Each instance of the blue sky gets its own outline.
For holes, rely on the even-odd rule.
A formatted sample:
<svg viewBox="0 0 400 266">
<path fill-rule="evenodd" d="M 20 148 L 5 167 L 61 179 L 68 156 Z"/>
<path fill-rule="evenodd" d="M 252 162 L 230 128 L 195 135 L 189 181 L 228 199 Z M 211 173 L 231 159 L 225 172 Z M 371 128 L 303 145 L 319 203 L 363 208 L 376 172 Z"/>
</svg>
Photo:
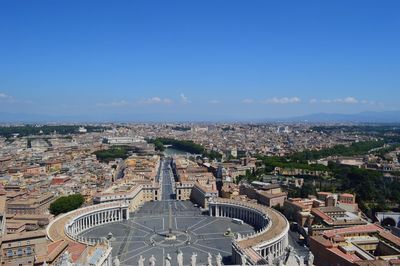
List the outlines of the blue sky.
<svg viewBox="0 0 400 266">
<path fill-rule="evenodd" d="M 99 1 L 41 1 L 20 1 L 0 1 L 0 112 L 40 114 L 50 114 L 55 116 L 128 117 L 146 119 L 243 119 L 293 116 L 321 112 L 354 113 L 362 111 L 400 110 L 400 30 L 399 1 L 339 0 L 331 1 L 227 1 Z"/>
</svg>

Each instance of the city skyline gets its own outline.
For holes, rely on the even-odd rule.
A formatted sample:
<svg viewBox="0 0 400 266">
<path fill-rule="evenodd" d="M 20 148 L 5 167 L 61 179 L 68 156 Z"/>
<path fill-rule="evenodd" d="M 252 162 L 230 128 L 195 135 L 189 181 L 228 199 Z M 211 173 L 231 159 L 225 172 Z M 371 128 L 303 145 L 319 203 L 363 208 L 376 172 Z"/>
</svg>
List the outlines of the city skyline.
<svg viewBox="0 0 400 266">
<path fill-rule="evenodd" d="M 400 81 L 398 77 L 400 53 L 400 38 L 395 34 L 400 24 L 396 11 L 399 4 L 393 0 L 378 4 L 373 1 L 362 1 L 322 3 L 318 1 L 279 3 L 256 1 L 249 5 L 239 1 L 219 2 L 204 1 L 200 2 L 148 3 L 133 3 L 125 1 L 113 6 L 104 1 L 88 2 L 34 2 L 0 3 L 0 33 L 4 41 L 0 42 L 0 113 L 6 113 L 61 118 L 69 117 L 79 120 L 96 120 L 132 117 L 131 121 L 204 120 L 237 120 L 293 117 L 317 113 L 352 114 L 367 111 L 396 111 L 400 109 L 398 101 Z"/>
</svg>

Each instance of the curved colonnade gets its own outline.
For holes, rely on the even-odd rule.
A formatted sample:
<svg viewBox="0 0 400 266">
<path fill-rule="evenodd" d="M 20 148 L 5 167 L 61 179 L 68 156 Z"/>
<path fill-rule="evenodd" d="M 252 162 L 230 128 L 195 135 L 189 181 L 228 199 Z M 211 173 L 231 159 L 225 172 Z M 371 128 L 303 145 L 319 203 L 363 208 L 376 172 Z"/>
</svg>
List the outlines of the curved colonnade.
<svg viewBox="0 0 400 266">
<path fill-rule="evenodd" d="M 107 203 L 94 205 L 78 209 L 59 216 L 46 227 L 47 235 L 52 242 L 62 239 L 69 241 L 74 241 L 89 245 L 93 245 L 100 241 L 100 239 L 93 240 L 77 236 L 82 232 L 96 226 L 129 219 L 128 203 L 114 202 L 112 203 Z"/>
<path fill-rule="evenodd" d="M 236 264 L 242 264 L 247 263 L 251 265 L 264 264 L 268 264 L 274 259 L 284 254 L 285 249 L 288 245 L 288 238 L 289 224 L 286 218 L 279 212 L 265 206 L 257 204 L 227 199 L 215 198 L 209 202 L 209 210 L 210 216 L 221 217 L 227 217 L 240 219 L 249 224 L 254 226 L 256 232 L 248 235 L 237 235 L 232 242 L 232 262 Z"/>
</svg>

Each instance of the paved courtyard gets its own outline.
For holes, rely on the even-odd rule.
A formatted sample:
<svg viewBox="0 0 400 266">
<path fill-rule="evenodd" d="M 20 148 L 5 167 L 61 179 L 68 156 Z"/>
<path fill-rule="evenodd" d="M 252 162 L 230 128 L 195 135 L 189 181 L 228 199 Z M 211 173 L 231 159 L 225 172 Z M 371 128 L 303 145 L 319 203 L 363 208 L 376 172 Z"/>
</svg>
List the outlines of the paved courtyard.
<svg viewBox="0 0 400 266">
<path fill-rule="evenodd" d="M 144 265 L 148 265 L 148 260 L 153 254 L 156 259 L 156 265 L 164 265 L 164 259 L 169 253 L 172 258 L 172 265 L 177 265 L 176 256 L 179 249 L 184 255 L 184 264 L 189 265 L 191 256 L 194 251 L 197 255 L 197 263 L 205 265 L 207 262 L 208 252 L 213 256 L 213 261 L 215 264 L 215 257 L 219 252 L 223 258 L 223 264 L 229 265 L 231 253 L 231 237 L 223 235 L 229 227 L 232 233 L 238 233 L 245 234 L 255 232 L 252 226 L 245 224 L 241 225 L 233 223 L 230 218 L 218 218 L 202 215 L 199 209 L 194 206 L 191 202 L 183 201 L 166 200 L 166 201 L 147 202 L 136 212 L 131 214 L 131 219 L 126 221 L 109 224 L 93 228 L 86 231 L 81 235 L 88 237 L 106 237 L 110 231 L 113 236 L 111 240 L 111 244 L 113 248 L 113 257 L 118 256 L 122 265 L 136 265 L 141 254 L 146 260 Z M 169 232 L 170 227 L 176 238 L 175 240 L 167 240 L 165 237 Z M 170 225 L 169 212 L 171 212 L 171 227 Z"/>
</svg>

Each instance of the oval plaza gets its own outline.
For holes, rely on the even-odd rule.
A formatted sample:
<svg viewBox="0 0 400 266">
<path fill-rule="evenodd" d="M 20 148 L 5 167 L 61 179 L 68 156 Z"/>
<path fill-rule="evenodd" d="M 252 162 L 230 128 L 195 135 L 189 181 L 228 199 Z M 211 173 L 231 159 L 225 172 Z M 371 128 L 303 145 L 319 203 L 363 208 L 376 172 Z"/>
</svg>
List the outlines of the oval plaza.
<svg viewBox="0 0 400 266">
<path fill-rule="evenodd" d="M 170 193 L 162 193 L 171 190 L 175 195 L 179 182 L 176 185 L 170 161 L 160 161 L 160 171 L 158 180 L 151 185 L 134 184 L 130 187 L 125 183 L 123 192 L 103 193 L 94 197 L 96 204 L 78 209 L 60 216 L 53 220 L 47 228 L 48 237 L 53 241 L 64 240 L 90 245 L 104 243 L 110 247 L 110 252 L 102 255 L 103 257 L 97 265 L 184 265 L 271 265 L 284 254 L 288 247 L 288 239 L 289 223 L 283 215 L 273 209 L 253 202 L 219 198 L 215 193 L 215 189 L 209 180 L 204 183 L 187 181 L 185 187 L 192 186 L 195 196 L 190 197 L 190 201 L 173 199 Z"/>
</svg>

